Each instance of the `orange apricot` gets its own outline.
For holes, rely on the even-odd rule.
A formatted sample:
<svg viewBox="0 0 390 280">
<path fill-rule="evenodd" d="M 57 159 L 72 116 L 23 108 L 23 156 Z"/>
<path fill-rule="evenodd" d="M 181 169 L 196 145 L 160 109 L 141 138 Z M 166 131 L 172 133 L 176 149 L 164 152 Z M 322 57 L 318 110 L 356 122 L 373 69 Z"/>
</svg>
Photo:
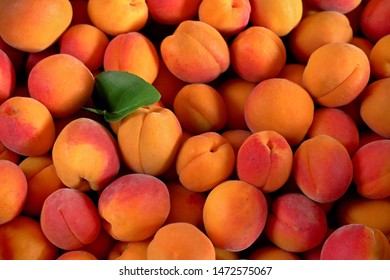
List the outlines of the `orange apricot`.
<svg viewBox="0 0 390 280">
<path fill-rule="evenodd" d="M 176 161 L 176 169 L 180 182 L 187 188 L 192 191 L 201 192 L 210 190 L 214 187 L 228 178 L 233 172 L 235 164 L 235 156 L 233 148 L 225 138 L 216 132 L 207 132 L 201 134 L 195 135 L 187 139 L 180 148 Z"/>
<path fill-rule="evenodd" d="M 336 107 L 346 105 L 355 99 L 363 90 L 369 82 L 370 74 L 370 68 L 369 61 L 366 55 L 360 48 L 348 43 L 329 43 L 315 50 L 311 55 L 308 61 L 302 77 L 303 85 L 317 103 L 323 106 L 330 107 Z"/>
<path fill-rule="evenodd" d="M 225 125 L 227 121 L 227 111 L 226 106 L 222 97 L 218 91 L 210 85 L 201 83 L 193 83 L 184 86 L 176 95 L 173 105 L 173 110 L 183 128 L 189 132 L 195 134 L 199 134 L 207 132 L 221 130 Z"/>
<path fill-rule="evenodd" d="M 171 223 L 160 228 L 154 236 L 147 249 L 147 259 L 150 260 L 215 260 L 215 250 L 213 245 L 209 238 L 200 230 L 192 224 L 184 223 Z"/>
<path fill-rule="evenodd" d="M 15 48 L 27 52 L 38 52 L 47 48 L 56 42 L 61 35 L 70 25 L 73 13 L 72 7 L 70 1 L 64 0 L 21 0 L 17 1 L 2 1 L 0 8 L 0 35 L 6 43 Z"/>
<path fill-rule="evenodd" d="M 8 99 L 0 105 L 0 142 L 7 148 L 12 151 L 24 156 L 37 156 L 46 154 L 53 146 L 55 139 L 55 128 L 53 118 L 49 111 L 42 103 L 35 99 L 28 97 L 22 97 L 16 96 Z"/>
<path fill-rule="evenodd" d="M 281 38 L 272 31 L 264 27 L 258 26 L 251 26 L 238 34 L 233 40 L 230 45 L 231 64 L 236 73 L 243 79 L 248 81 L 257 83 L 267 79 L 276 77 L 283 67 L 286 61 L 286 50 Z"/>
<path fill-rule="evenodd" d="M 160 48 L 161 56 L 169 70 L 180 79 L 186 82 L 193 83 L 207 83 L 213 81 L 222 73 L 226 71 L 230 64 L 230 60 L 229 49 L 227 43 L 220 33 L 213 27 L 205 22 L 192 20 L 188 20 L 180 23 L 172 35 L 165 37 L 161 43 Z"/>
<path fill-rule="evenodd" d="M 302 1 L 298 0 L 287 1 L 279 0 L 270 1 L 266 0 L 250 0 L 252 10 L 251 14 L 250 21 L 254 26 L 260 26 L 265 27 L 271 30 L 279 36 L 284 36 L 291 32 L 299 23 L 303 15 L 303 6 Z"/>
<path fill-rule="evenodd" d="M 104 0 L 89 0 L 87 8 L 88 15 L 94 26 L 95 26 L 110 36 L 115 36 L 129 32 L 138 31 L 143 27 L 144 27 L 148 19 L 148 7 L 145 0 L 139 1 L 126 1 L 116 0 L 108 2 Z"/>
<path fill-rule="evenodd" d="M 246 122 L 250 131 L 255 132 L 265 130 L 272 130 L 282 135 L 293 146 L 299 144 L 304 138 L 313 120 L 314 114 L 314 103 L 308 92 L 303 88 L 297 84 L 286 79 L 278 78 L 272 78 L 261 82 L 252 90 L 246 101 L 244 113 Z"/>
<path fill-rule="evenodd" d="M 77 112 L 84 106 L 92 94 L 94 87 L 94 77 L 88 68 L 77 58 L 68 54 L 56 54 L 47 57 L 38 62 L 32 69 L 28 77 L 28 89 L 31 97 L 39 101 L 44 104 L 54 117 L 65 117 Z"/>
<path fill-rule="evenodd" d="M 211 190 L 207 197 L 203 211 L 203 217 L 205 229 L 207 235 L 216 247 L 230 251 L 241 251 L 252 245 L 262 232 L 266 222 L 268 210 L 267 202 L 262 192 L 257 188 L 250 184 L 243 181 L 235 180 L 228 180 L 219 184 Z"/>
</svg>

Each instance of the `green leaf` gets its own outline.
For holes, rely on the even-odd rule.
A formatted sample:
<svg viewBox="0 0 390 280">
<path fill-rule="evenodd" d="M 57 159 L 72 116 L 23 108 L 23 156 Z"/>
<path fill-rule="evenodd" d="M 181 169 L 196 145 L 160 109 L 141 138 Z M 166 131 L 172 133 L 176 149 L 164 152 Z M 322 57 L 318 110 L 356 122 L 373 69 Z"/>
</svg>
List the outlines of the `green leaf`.
<svg viewBox="0 0 390 280">
<path fill-rule="evenodd" d="M 92 96 L 92 100 L 96 108 L 83 107 L 87 110 L 97 114 L 103 115 L 105 120 L 108 122 L 115 122 L 125 117 L 137 109 L 143 106 L 147 106 L 159 101 L 161 94 L 150 84 L 138 76 L 125 71 L 104 71 L 95 78 L 95 89 Z"/>
</svg>

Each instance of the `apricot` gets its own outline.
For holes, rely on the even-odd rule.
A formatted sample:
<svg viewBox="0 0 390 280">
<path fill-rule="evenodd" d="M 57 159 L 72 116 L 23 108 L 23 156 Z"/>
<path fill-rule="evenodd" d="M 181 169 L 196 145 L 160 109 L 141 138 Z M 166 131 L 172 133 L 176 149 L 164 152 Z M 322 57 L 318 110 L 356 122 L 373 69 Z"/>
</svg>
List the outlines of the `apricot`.
<svg viewBox="0 0 390 280">
<path fill-rule="evenodd" d="M 25 176 L 23 172 L 18 165 L 10 161 L 6 160 L 0 160 L 0 216 L 0 225 L 4 224 L 16 218 L 21 212 L 23 208 L 26 201 L 27 195 L 27 181 Z"/>
<path fill-rule="evenodd" d="M 201 229 L 203 228 L 203 210 L 206 199 L 206 194 L 202 192 L 195 192 L 188 189 L 183 186 L 180 182 L 176 181 L 171 181 L 166 183 L 168 188 L 170 201 L 170 211 L 165 223 L 166 224 L 178 222 L 184 222 L 192 224 Z"/>
<path fill-rule="evenodd" d="M 387 237 L 390 233 L 390 221 L 389 217 L 390 211 L 390 197 L 385 198 L 381 199 L 369 199 L 361 196 L 356 193 L 352 193 L 342 197 L 337 204 L 336 213 L 337 220 L 340 225 L 353 224 L 362 224 L 367 226 L 371 228 L 375 228 L 383 232 Z"/>
<path fill-rule="evenodd" d="M 323 240 L 327 232 L 327 221 L 325 211 L 316 203 L 303 194 L 295 193 L 288 193 L 276 197 L 271 203 L 266 225 L 264 231 L 265 234 L 272 243 L 278 247 L 289 252 L 296 253 L 307 251 L 319 245 Z"/>
<path fill-rule="evenodd" d="M 306 0 L 305 2 L 313 8 L 315 8 L 313 9 L 341 12 L 339 13 L 345 14 L 350 12 L 359 6 L 362 1 L 363 0 L 342 0 L 337 1 L 317 0 Z"/>
<path fill-rule="evenodd" d="M 338 228 L 327 238 L 322 248 L 320 259 L 323 260 L 388 260 L 390 257 L 390 249 L 389 242 L 385 235 L 380 230 L 366 226 L 362 224 L 348 224 L 350 225 L 345 225 Z"/>
<path fill-rule="evenodd" d="M 236 162 L 237 160 L 237 154 L 241 146 L 248 137 L 253 134 L 248 130 L 234 129 L 232 130 L 226 130 L 221 133 L 221 137 L 222 135 L 231 145 L 235 153 L 236 157 Z"/>
<path fill-rule="evenodd" d="M 177 94 L 187 83 L 186 83 L 178 78 L 170 72 L 162 59 L 159 59 L 159 67 L 157 76 L 152 84 L 159 92 L 161 96 L 160 100 L 163 104 L 163 106 L 167 108 L 172 110 L 173 106 L 174 100 Z"/>
<path fill-rule="evenodd" d="M 59 41 L 59 48 L 61 53 L 69 54 L 77 58 L 85 64 L 88 68 L 92 72 L 99 69 L 103 64 L 104 53 L 109 42 L 107 35 L 95 26 L 88 24 L 76 24 L 67 29 L 61 37 Z"/>
<path fill-rule="evenodd" d="M 28 53 L 19 50 L 14 48 L 6 43 L 0 36 L 0 50 L 2 50 L 8 57 L 12 63 L 12 67 L 13 67 L 15 72 L 15 76 L 16 76 L 23 73 L 27 55 L 28 57 Z M 2 67 L 8 64 L 5 62 L 1 62 Z"/>
<path fill-rule="evenodd" d="M 303 15 L 303 6 L 302 1 L 298 0 L 288 1 L 278 0 L 274 1 L 260 0 L 250 0 L 252 10 L 251 14 L 250 21 L 254 26 L 261 26 L 269 29 L 273 31 L 276 35 L 280 36 L 284 36 L 290 33 L 298 24 L 300 22 Z"/>
<path fill-rule="evenodd" d="M 167 67 L 175 76 L 184 81 L 190 83 L 207 83 L 213 81 L 222 73 L 226 71 L 230 64 L 230 59 L 229 48 L 226 41 L 222 36 L 215 28 L 208 24 L 200 21 L 191 20 L 187 20 L 180 23 L 172 35 L 165 37 L 161 43 L 160 48 L 161 55 Z"/>
<path fill-rule="evenodd" d="M 388 21 L 388 17 L 390 10 L 390 5 L 389 1 L 385 0 L 371 0 L 366 3 L 361 14 L 360 21 L 360 27 L 361 31 L 365 37 L 374 43 L 384 36 L 390 34 L 390 22 Z"/>
<path fill-rule="evenodd" d="M 42 231 L 49 241 L 59 248 L 66 250 L 76 250 L 81 248 L 86 244 L 92 243 L 98 237 L 101 227 L 99 215 L 92 199 L 84 193 L 78 190 L 69 188 L 60 188 L 48 196 L 44 202 L 41 213 L 40 220 Z"/>
<path fill-rule="evenodd" d="M 221 130 L 225 125 L 227 121 L 227 111 L 226 106 L 222 97 L 217 90 L 208 84 L 199 83 L 187 84 L 177 93 L 173 105 L 173 110 L 183 128 L 189 132 L 195 134 L 199 134 L 207 132 Z"/>
<path fill-rule="evenodd" d="M 242 144 L 237 154 L 236 163 L 236 171 L 239 179 L 255 186 L 265 193 L 276 191 L 286 183 L 291 174 L 293 163 L 293 152 L 287 140 L 281 135 L 274 131 L 268 131 L 264 131 L 256 132 L 249 136 Z"/>
<path fill-rule="evenodd" d="M 112 238 L 103 227 L 102 227 L 98 236 L 92 243 L 86 244 L 78 250 L 80 250 L 85 251 L 90 253 L 98 259 L 101 260 L 106 260 L 117 241 Z"/>
<path fill-rule="evenodd" d="M 359 146 L 359 131 L 357 126 L 352 117 L 339 108 L 317 108 L 314 113 L 314 118 L 312 124 L 309 129 L 307 134 L 308 138 L 312 138 L 321 134 L 324 134 L 332 137 L 339 141 L 347 150 L 351 157 L 355 153 Z"/>
<path fill-rule="evenodd" d="M 277 76 L 277 78 L 282 78 L 287 79 L 298 84 L 298 85 L 303 86 L 302 82 L 302 78 L 305 67 L 305 65 L 297 63 L 288 63 L 290 64 L 285 64 L 285 65 L 282 69 Z"/>
<path fill-rule="evenodd" d="M 193 19 L 197 16 L 200 3 L 203 1 L 199 0 L 167 0 L 163 1 L 159 0 L 148 0 L 147 3 L 150 15 L 151 18 L 157 22 L 168 25 L 175 25 L 179 24 L 184 21 Z"/>
<path fill-rule="evenodd" d="M 130 32 L 138 31 L 145 26 L 148 19 L 148 7 L 145 0 L 139 1 L 124 1 L 116 0 L 108 2 L 104 0 L 92 0 L 88 2 L 87 11 L 90 19 L 94 26 L 98 28 L 108 35 L 113 36 Z"/>
<path fill-rule="evenodd" d="M 235 252 L 244 250 L 254 243 L 263 231 L 267 219 L 268 207 L 265 197 L 259 189 L 248 183 L 238 180 L 228 180 L 219 184 L 211 190 L 207 197 L 203 211 L 203 217 L 205 229 L 207 235 L 215 246 L 222 249 Z"/>
<path fill-rule="evenodd" d="M 39 222 L 29 217 L 23 216 L 20 215 L 8 223 L 0 225 L 0 260 L 50 260 L 55 259 L 58 255 L 59 249 L 47 239 L 41 229 Z"/>
<path fill-rule="evenodd" d="M 240 252 L 235 252 L 229 251 L 219 248 L 215 247 L 216 259 L 217 260 L 238 260 L 240 256 L 239 255 Z"/>
<path fill-rule="evenodd" d="M 160 228 L 154 236 L 147 249 L 147 259 L 150 260 L 215 260 L 215 250 L 213 245 L 209 238 L 200 230 L 192 224 L 184 223 L 171 223 Z"/>
<path fill-rule="evenodd" d="M 239 33 L 229 45 L 232 66 L 238 76 L 247 81 L 257 83 L 267 79 L 276 77 L 286 63 L 286 50 L 281 38 L 269 29 L 259 26 L 251 26 Z"/>
<path fill-rule="evenodd" d="M 125 164 L 129 169 L 139 173 L 143 173 L 156 176 L 163 174 L 173 164 L 181 144 L 182 129 L 179 120 L 171 110 L 156 106 L 142 107 L 121 120 L 117 135 L 117 140 L 121 156 Z"/>
<path fill-rule="evenodd" d="M 59 54 L 60 53 L 59 44 L 55 44 L 39 52 L 32 53 L 28 53 L 27 56 L 24 66 L 25 73 L 28 77 L 33 67 L 39 62 L 45 58 L 55 54 Z"/>
<path fill-rule="evenodd" d="M 68 123 L 62 130 L 57 137 L 53 146 L 52 153 L 53 163 L 59 178 L 66 186 L 84 191 L 93 190 L 100 191 L 116 177 L 119 171 L 120 165 L 120 156 L 116 141 L 110 132 L 103 125 L 96 121 L 88 118 L 78 118 Z"/>
<path fill-rule="evenodd" d="M 390 94 L 388 89 L 390 84 L 390 77 L 388 78 L 380 79 L 373 82 L 366 87 L 361 95 L 360 111 L 360 115 L 364 123 L 372 130 L 381 136 L 386 138 L 390 138 L 390 126 L 388 125 L 390 122 L 390 114 L 388 109 L 390 105 Z"/>
<path fill-rule="evenodd" d="M 371 199 L 382 199 L 390 196 L 390 187 L 389 183 L 390 169 L 390 139 L 385 139 L 383 140 L 379 140 L 373 141 L 359 148 L 352 159 L 353 167 L 353 181 L 357 187 L 357 192 L 363 197 Z"/>
<path fill-rule="evenodd" d="M 294 146 L 300 143 L 304 138 L 313 121 L 314 113 L 314 103 L 308 92 L 303 88 L 297 84 L 286 79 L 278 78 L 272 78 L 261 82 L 252 90 L 246 101 L 244 113 L 245 119 L 248 127 L 252 132 L 256 132 L 264 130 L 271 130 L 279 133 L 287 140 L 290 145 Z"/>
<path fill-rule="evenodd" d="M 44 156 L 31 157 L 27 157 L 20 162 L 19 167 L 23 172 L 27 180 L 28 188 L 26 201 L 22 213 L 24 215 L 32 217 L 39 217 L 44 202 L 49 195 L 55 191 L 65 186 L 59 178 L 50 155 L 42 155 Z"/>
<path fill-rule="evenodd" d="M 248 130 L 245 120 L 244 113 L 245 103 L 247 98 L 252 90 L 256 85 L 256 83 L 249 82 L 240 78 L 233 78 L 225 81 L 218 87 L 218 91 L 222 97 L 224 101 L 226 107 L 227 113 L 227 119 L 226 123 L 225 128 L 230 129 L 241 129 Z"/>
<path fill-rule="evenodd" d="M 300 63 L 306 64 L 312 53 L 320 47 L 331 43 L 342 42 L 347 43 L 353 38 L 353 31 L 348 19 L 344 14 L 333 11 L 321 11 L 309 15 L 303 18 L 289 36 L 288 41 L 289 50 Z M 338 56 L 333 56 L 334 58 Z"/>
<path fill-rule="evenodd" d="M 159 58 L 156 49 L 151 41 L 146 36 L 139 32 L 134 31 L 123 34 L 120 34 L 111 39 L 105 50 L 103 61 L 103 66 L 105 71 L 115 70 L 120 71 L 126 71 L 136 75 L 142 78 L 149 83 L 153 83 L 157 76 L 159 67 Z"/>
<path fill-rule="evenodd" d="M 20 164 L 19 163 L 22 157 L 18 154 L 12 151 L 7 148 L 0 142 L 0 159 L 3 160 L 8 160 L 16 164 Z"/>
<path fill-rule="evenodd" d="M 25 156 L 38 156 L 46 154 L 53 146 L 55 139 L 55 128 L 53 118 L 49 111 L 42 103 L 35 99 L 28 97 L 22 97 L 16 96 L 8 99 L 0 105 L 0 142 L 8 149 L 18 154 Z"/>
<path fill-rule="evenodd" d="M 372 42 L 367 39 L 363 37 L 354 36 L 349 42 L 349 43 L 358 47 L 363 50 L 365 54 L 369 57 L 372 49 L 374 45 Z"/>
<path fill-rule="evenodd" d="M 353 174 L 353 167 L 351 159 L 345 147 L 333 137 L 322 134 L 306 140 L 300 144 L 294 154 L 293 171 L 294 178 L 301 191 L 311 199 L 320 203 L 327 203 L 336 201 L 345 194 L 352 180 Z"/>
<path fill-rule="evenodd" d="M 0 35 L 7 44 L 19 50 L 32 53 L 41 51 L 47 48 L 56 42 L 61 35 L 70 25 L 73 13 L 72 7 L 69 0 L 21 0 L 19 1 L 4 1 L 0 6 Z"/>
<path fill-rule="evenodd" d="M 255 250 L 249 255 L 248 259 L 251 260 L 298 260 L 301 258 L 295 253 L 289 252 L 282 249 L 276 246 L 270 245 L 262 247 L 261 247 Z"/>
<path fill-rule="evenodd" d="M 329 43 L 319 48 L 313 52 L 308 61 L 302 77 L 303 85 L 313 98 L 315 102 L 322 106 L 331 107 L 336 107 L 346 105 L 355 99 L 363 90 L 369 82 L 370 74 L 370 68 L 369 61 L 366 55 L 360 48 L 348 43 Z"/>
<path fill-rule="evenodd" d="M 215 132 L 207 132 L 201 134 L 195 135 L 187 139 L 180 148 L 176 161 L 176 170 L 179 177 L 179 181 L 189 190 L 197 192 L 202 192 L 210 190 L 214 187 L 228 178 L 233 172 L 235 164 L 235 154 L 233 149 L 229 142 L 219 134 Z"/>
<path fill-rule="evenodd" d="M 198 13 L 199 20 L 205 22 L 209 24 L 215 28 L 224 36 L 229 36 L 237 34 L 240 32 L 248 25 L 251 13 L 251 5 L 249 0 L 219 0 L 215 1 L 211 0 L 202 0 L 199 6 Z"/>
<path fill-rule="evenodd" d="M 113 247 L 109 254 L 108 259 L 111 260 L 146 260 L 147 258 L 147 249 L 150 243 L 151 239 L 152 238 L 148 238 L 148 239 L 140 241 L 136 241 L 124 242 L 118 241 Z"/>
<path fill-rule="evenodd" d="M 114 239 L 125 242 L 132 241 L 140 241 L 151 237 L 164 223 L 170 211 L 170 201 L 168 189 L 165 183 L 152 175 L 134 173 L 120 176 L 107 186 L 102 192 L 99 197 L 98 204 L 98 209 L 102 222 L 103 227 Z"/>
<path fill-rule="evenodd" d="M 371 72 L 374 77 L 378 79 L 390 78 L 390 56 L 387 50 L 390 48 L 390 34 L 380 38 L 375 44 L 372 48 L 369 58 L 371 68 Z"/>
<path fill-rule="evenodd" d="M 15 88 L 16 82 L 16 75 L 14 67 L 12 62 L 8 56 L 4 51 L 0 49 L 0 104 L 2 103 L 12 95 Z"/>
<path fill-rule="evenodd" d="M 92 254 L 86 251 L 82 250 L 75 250 L 71 251 L 68 251 L 60 255 L 57 259 L 58 260 L 97 260 L 97 258 Z"/>
<path fill-rule="evenodd" d="M 38 62 L 32 69 L 28 77 L 28 89 L 31 97 L 41 102 L 49 110 L 53 117 L 66 117 L 80 110 L 91 96 L 94 88 L 94 77 L 87 67 L 78 59 L 71 55 L 65 54 L 56 54 L 47 57 Z"/>
</svg>

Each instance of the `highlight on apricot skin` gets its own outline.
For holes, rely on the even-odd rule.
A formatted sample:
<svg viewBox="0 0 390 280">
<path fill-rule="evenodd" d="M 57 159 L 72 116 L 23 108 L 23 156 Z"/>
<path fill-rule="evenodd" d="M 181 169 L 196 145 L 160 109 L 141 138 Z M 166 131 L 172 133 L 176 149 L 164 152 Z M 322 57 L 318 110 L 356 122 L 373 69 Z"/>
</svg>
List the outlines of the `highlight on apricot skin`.
<svg viewBox="0 0 390 280">
<path fill-rule="evenodd" d="M 215 260 L 215 250 L 213 245 L 209 238 L 200 230 L 192 224 L 184 223 L 171 223 L 160 228 L 154 236 L 147 249 L 147 259 L 150 260 Z"/>
<path fill-rule="evenodd" d="M 207 235 L 215 246 L 224 250 L 236 252 L 244 250 L 254 243 L 263 231 L 267 219 L 268 207 L 264 194 L 259 189 L 248 183 L 238 180 L 227 180 L 214 187 L 207 196 L 203 211 L 203 217 L 205 230 Z"/>
<path fill-rule="evenodd" d="M 0 35 L 6 43 L 15 48 L 22 51 L 32 53 L 41 51 L 54 44 L 71 23 L 73 12 L 70 1 L 64 0 L 21 0 L 17 1 L 2 1 L 0 8 Z"/>
</svg>

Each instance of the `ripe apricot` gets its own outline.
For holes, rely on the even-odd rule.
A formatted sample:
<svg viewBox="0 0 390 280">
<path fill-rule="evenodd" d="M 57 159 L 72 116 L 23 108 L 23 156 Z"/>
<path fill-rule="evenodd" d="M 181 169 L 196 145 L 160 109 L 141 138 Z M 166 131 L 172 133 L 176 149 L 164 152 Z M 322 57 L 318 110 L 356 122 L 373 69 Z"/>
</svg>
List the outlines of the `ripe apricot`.
<svg viewBox="0 0 390 280">
<path fill-rule="evenodd" d="M 215 252 L 213 244 L 207 236 L 200 230 L 192 224 L 184 223 L 171 223 L 160 228 L 154 236 L 147 249 L 147 259 L 150 260 L 215 260 Z"/>
<path fill-rule="evenodd" d="M 304 138 L 313 120 L 314 114 L 314 103 L 308 92 L 303 88 L 297 84 L 286 79 L 278 78 L 272 78 L 261 82 L 252 90 L 246 101 L 244 113 L 246 122 L 250 131 L 255 132 L 265 130 L 272 130 L 282 135 L 293 146 L 299 144 Z"/>
</svg>

